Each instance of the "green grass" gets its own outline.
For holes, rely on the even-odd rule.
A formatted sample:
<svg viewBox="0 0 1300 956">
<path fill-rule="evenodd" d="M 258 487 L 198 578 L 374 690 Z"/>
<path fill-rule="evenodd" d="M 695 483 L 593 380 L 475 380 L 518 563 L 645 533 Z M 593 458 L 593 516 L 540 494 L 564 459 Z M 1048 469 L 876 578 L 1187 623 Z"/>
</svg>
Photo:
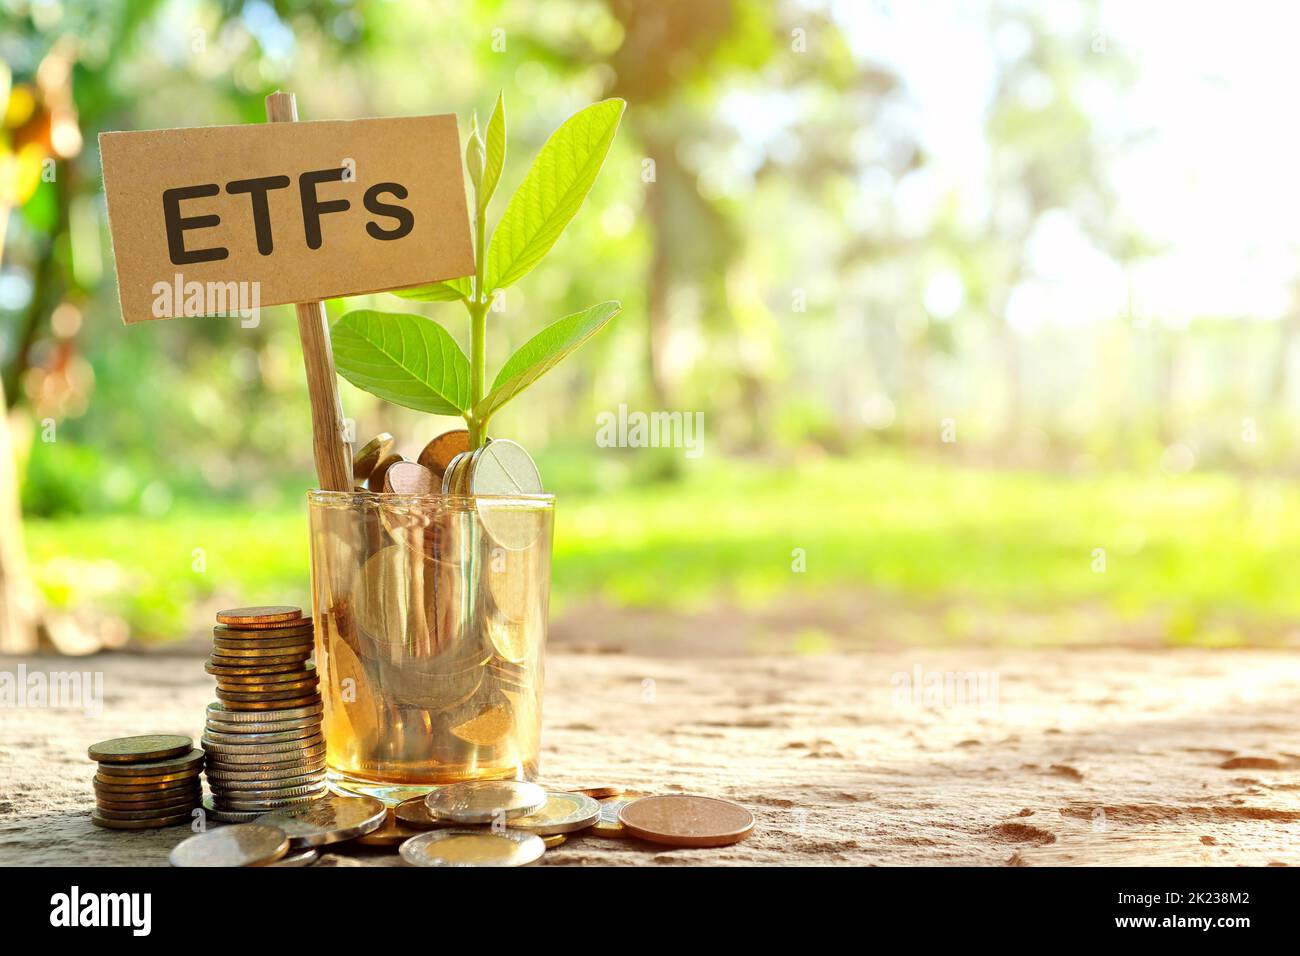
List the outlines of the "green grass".
<svg viewBox="0 0 1300 956">
<path fill-rule="evenodd" d="M 761 608 L 794 593 L 813 595 L 862 587 L 906 600 L 952 599 L 994 609 L 1050 610 L 1087 605 L 1130 618 L 1154 611 L 1167 615 L 1174 639 L 1214 615 L 1274 619 L 1300 615 L 1300 591 L 1290 586 L 1300 557 L 1300 492 L 1283 481 L 1244 482 L 1233 476 L 1136 477 L 1131 475 L 1069 476 L 969 468 L 887 456 L 857 461 L 820 461 L 789 471 L 731 463 L 691 470 L 681 484 L 629 487 L 583 497 L 561 495 L 557 516 L 553 586 L 555 607 L 592 595 L 617 604 L 688 609 L 719 603 Z M 29 522 L 28 545 L 41 586 L 56 605 L 91 605 L 122 616 L 141 634 L 163 637 L 202 626 L 192 615 L 196 601 L 307 600 L 308 565 L 305 508 L 235 512 L 185 505 L 161 520 L 127 516 Z M 1094 548 L 1105 550 L 1105 571 L 1094 572 Z M 794 572 L 795 549 L 802 549 L 805 571 Z M 195 569 L 196 549 L 201 549 L 203 569 Z"/>
</svg>

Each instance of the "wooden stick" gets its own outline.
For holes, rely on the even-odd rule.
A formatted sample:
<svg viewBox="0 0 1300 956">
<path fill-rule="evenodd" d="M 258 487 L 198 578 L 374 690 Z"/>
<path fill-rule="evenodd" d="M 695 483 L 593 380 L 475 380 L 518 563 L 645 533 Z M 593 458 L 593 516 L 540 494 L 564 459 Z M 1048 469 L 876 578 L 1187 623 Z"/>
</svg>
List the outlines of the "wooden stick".
<svg viewBox="0 0 1300 956">
<path fill-rule="evenodd" d="M 335 369 L 325 308 L 321 301 L 295 304 L 311 406 L 314 460 L 321 489 L 332 491 L 351 491 L 353 487 L 350 444 L 337 386 Z M 298 118 L 294 94 L 278 91 L 267 96 L 265 102 L 268 122 L 296 122 Z"/>
</svg>

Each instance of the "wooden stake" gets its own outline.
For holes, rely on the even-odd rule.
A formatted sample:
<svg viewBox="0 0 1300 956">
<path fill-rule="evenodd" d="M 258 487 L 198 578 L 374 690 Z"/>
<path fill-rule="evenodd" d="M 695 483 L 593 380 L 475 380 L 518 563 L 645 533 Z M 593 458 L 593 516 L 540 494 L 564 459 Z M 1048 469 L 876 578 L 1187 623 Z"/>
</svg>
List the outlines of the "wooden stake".
<svg viewBox="0 0 1300 956">
<path fill-rule="evenodd" d="M 332 491 L 352 491 L 351 449 L 338 390 L 325 308 L 321 301 L 295 304 L 311 406 L 314 458 L 321 489 Z M 267 96 L 265 102 L 268 122 L 296 122 L 298 118 L 294 94 L 278 91 Z"/>
</svg>

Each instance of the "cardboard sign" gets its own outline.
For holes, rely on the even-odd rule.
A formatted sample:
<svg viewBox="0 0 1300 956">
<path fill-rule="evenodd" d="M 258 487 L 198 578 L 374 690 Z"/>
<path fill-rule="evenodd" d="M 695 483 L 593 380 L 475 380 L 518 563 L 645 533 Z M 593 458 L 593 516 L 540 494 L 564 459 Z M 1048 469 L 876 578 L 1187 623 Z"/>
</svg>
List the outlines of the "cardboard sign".
<svg viewBox="0 0 1300 956">
<path fill-rule="evenodd" d="M 473 274 L 474 265 L 460 148 L 454 115 L 403 118 L 286 123 L 101 134 L 99 142 L 123 318 L 128 323 L 185 315 L 228 314 L 254 307 L 316 301 L 333 297 L 397 289 Z"/>
</svg>

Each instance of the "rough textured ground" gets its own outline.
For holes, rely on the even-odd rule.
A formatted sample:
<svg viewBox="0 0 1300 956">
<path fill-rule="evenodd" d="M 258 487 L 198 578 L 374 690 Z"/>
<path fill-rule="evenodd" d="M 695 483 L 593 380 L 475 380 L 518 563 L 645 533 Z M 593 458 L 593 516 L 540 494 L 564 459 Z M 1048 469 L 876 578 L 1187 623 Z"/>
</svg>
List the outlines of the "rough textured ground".
<svg viewBox="0 0 1300 956">
<path fill-rule="evenodd" d="M 1259 865 L 1300 863 L 1300 654 L 1256 651 L 966 650 L 915 648 L 810 657 L 654 657 L 557 651 L 548 662 L 544 783 L 614 783 L 656 792 L 695 792 L 731 798 L 752 808 L 759 824 L 749 841 L 723 850 L 681 850 L 579 837 L 547 853 L 543 864 L 971 864 L 994 865 L 1093 864 Z M 197 656 L 121 655 L 27 659 L 28 670 L 97 669 L 105 674 L 105 706 L 98 716 L 54 710 L 0 709 L 0 864 L 162 864 L 184 828 L 143 834 L 105 832 L 89 824 L 91 766 L 84 749 L 96 739 L 139 732 L 199 732 L 212 685 Z M 960 671 L 997 674 L 996 696 L 986 681 L 983 699 L 902 694 L 900 674 L 915 675 Z M 343 848 L 323 858 L 331 865 L 392 864 L 393 854 Z M 0 658 L 0 671 L 16 671 L 19 660 Z"/>
</svg>

